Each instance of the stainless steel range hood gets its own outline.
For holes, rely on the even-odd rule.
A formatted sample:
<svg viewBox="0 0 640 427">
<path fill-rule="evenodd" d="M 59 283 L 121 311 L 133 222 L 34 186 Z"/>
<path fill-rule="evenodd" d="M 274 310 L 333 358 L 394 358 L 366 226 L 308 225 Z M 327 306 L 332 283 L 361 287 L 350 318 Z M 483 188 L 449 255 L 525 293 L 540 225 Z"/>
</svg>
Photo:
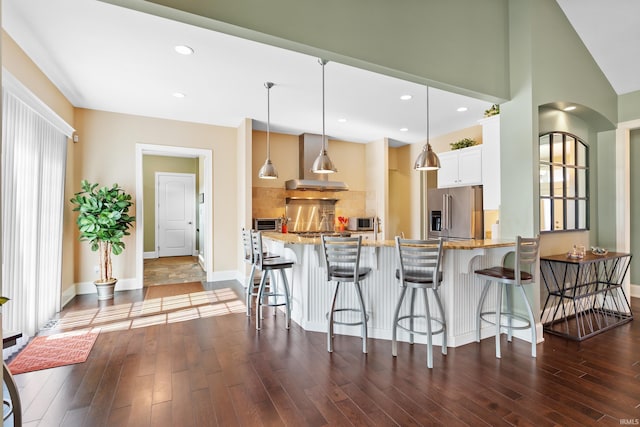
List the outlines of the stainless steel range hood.
<svg viewBox="0 0 640 427">
<path fill-rule="evenodd" d="M 328 180 L 328 174 L 316 174 L 311 171 L 312 164 L 322 149 L 322 136 L 314 134 L 305 134 L 299 135 L 299 178 L 285 181 L 285 188 L 288 190 L 303 190 L 326 191 L 344 191 L 348 190 L 348 186 L 344 182 Z"/>
</svg>

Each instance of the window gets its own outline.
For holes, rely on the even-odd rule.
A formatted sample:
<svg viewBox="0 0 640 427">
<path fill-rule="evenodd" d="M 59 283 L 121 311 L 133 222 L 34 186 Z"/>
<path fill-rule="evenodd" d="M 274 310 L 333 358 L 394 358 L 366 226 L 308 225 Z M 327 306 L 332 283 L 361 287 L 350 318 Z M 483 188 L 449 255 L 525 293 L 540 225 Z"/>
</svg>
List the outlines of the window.
<svg viewBox="0 0 640 427">
<path fill-rule="evenodd" d="M 17 340 L 17 345 L 3 351 L 4 359 L 21 347 L 45 325 L 60 308 L 61 286 L 63 214 L 67 140 L 74 130 L 60 118 L 8 72 L 2 71 L 2 148 L 1 169 L 2 205 L 2 293 L 12 300 L 2 307 L 2 326 L 9 330 L 23 332 L 23 337 Z"/>
<path fill-rule="evenodd" d="M 583 230 L 589 229 L 589 199 L 588 176 L 588 147 L 582 140 L 571 134 L 564 132 L 550 132 L 540 136 L 539 142 L 540 158 L 540 232 Z"/>
</svg>

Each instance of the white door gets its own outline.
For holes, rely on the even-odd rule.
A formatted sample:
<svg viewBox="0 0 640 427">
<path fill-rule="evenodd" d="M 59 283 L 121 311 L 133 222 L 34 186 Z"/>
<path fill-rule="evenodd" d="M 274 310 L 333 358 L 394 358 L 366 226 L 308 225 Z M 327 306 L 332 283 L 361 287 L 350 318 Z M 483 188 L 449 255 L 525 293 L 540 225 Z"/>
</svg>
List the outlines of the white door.
<svg viewBox="0 0 640 427">
<path fill-rule="evenodd" d="M 156 173 L 157 203 L 157 212 L 156 210 L 158 257 L 193 255 L 194 250 L 195 220 L 195 174 Z"/>
</svg>

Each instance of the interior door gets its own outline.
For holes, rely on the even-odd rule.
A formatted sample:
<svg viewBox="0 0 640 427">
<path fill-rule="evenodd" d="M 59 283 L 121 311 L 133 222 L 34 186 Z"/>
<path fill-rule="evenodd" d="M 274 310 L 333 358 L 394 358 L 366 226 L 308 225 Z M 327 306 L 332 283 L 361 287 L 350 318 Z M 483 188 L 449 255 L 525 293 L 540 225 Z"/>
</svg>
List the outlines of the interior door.
<svg viewBox="0 0 640 427">
<path fill-rule="evenodd" d="M 193 255 L 195 238 L 195 207 L 196 203 L 195 186 L 195 174 L 156 173 L 157 203 L 157 235 L 158 257 Z"/>
</svg>

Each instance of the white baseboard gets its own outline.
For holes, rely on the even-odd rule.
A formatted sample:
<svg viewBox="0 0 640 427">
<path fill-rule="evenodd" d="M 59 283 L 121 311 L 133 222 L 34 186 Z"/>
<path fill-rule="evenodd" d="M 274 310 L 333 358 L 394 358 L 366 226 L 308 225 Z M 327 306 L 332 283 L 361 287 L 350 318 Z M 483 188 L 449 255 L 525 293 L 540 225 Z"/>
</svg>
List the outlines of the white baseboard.
<svg viewBox="0 0 640 427">
<path fill-rule="evenodd" d="M 229 270 L 225 271 L 219 271 L 209 272 L 207 275 L 207 281 L 215 282 L 217 281 L 238 280 L 238 271 L 234 270 Z"/>
<path fill-rule="evenodd" d="M 129 290 L 142 289 L 141 283 L 140 283 L 134 278 L 130 278 L 128 279 L 118 279 L 118 282 L 116 284 L 115 291 L 122 291 Z M 75 284 L 75 294 L 78 295 L 89 294 L 93 294 L 97 293 L 95 286 L 93 282 L 83 282 Z"/>
<path fill-rule="evenodd" d="M 637 285 L 631 284 L 630 289 L 630 295 L 631 297 L 640 298 L 640 285 Z"/>
<path fill-rule="evenodd" d="M 153 251 L 151 252 L 144 252 L 143 254 L 143 258 L 146 259 L 154 259 L 158 258 L 158 253 L 157 251 Z"/>
<path fill-rule="evenodd" d="M 64 290 L 61 296 L 61 307 L 65 307 L 76 295 L 76 286 L 78 285 L 71 285 L 73 286 L 69 286 L 65 291 Z"/>
</svg>

